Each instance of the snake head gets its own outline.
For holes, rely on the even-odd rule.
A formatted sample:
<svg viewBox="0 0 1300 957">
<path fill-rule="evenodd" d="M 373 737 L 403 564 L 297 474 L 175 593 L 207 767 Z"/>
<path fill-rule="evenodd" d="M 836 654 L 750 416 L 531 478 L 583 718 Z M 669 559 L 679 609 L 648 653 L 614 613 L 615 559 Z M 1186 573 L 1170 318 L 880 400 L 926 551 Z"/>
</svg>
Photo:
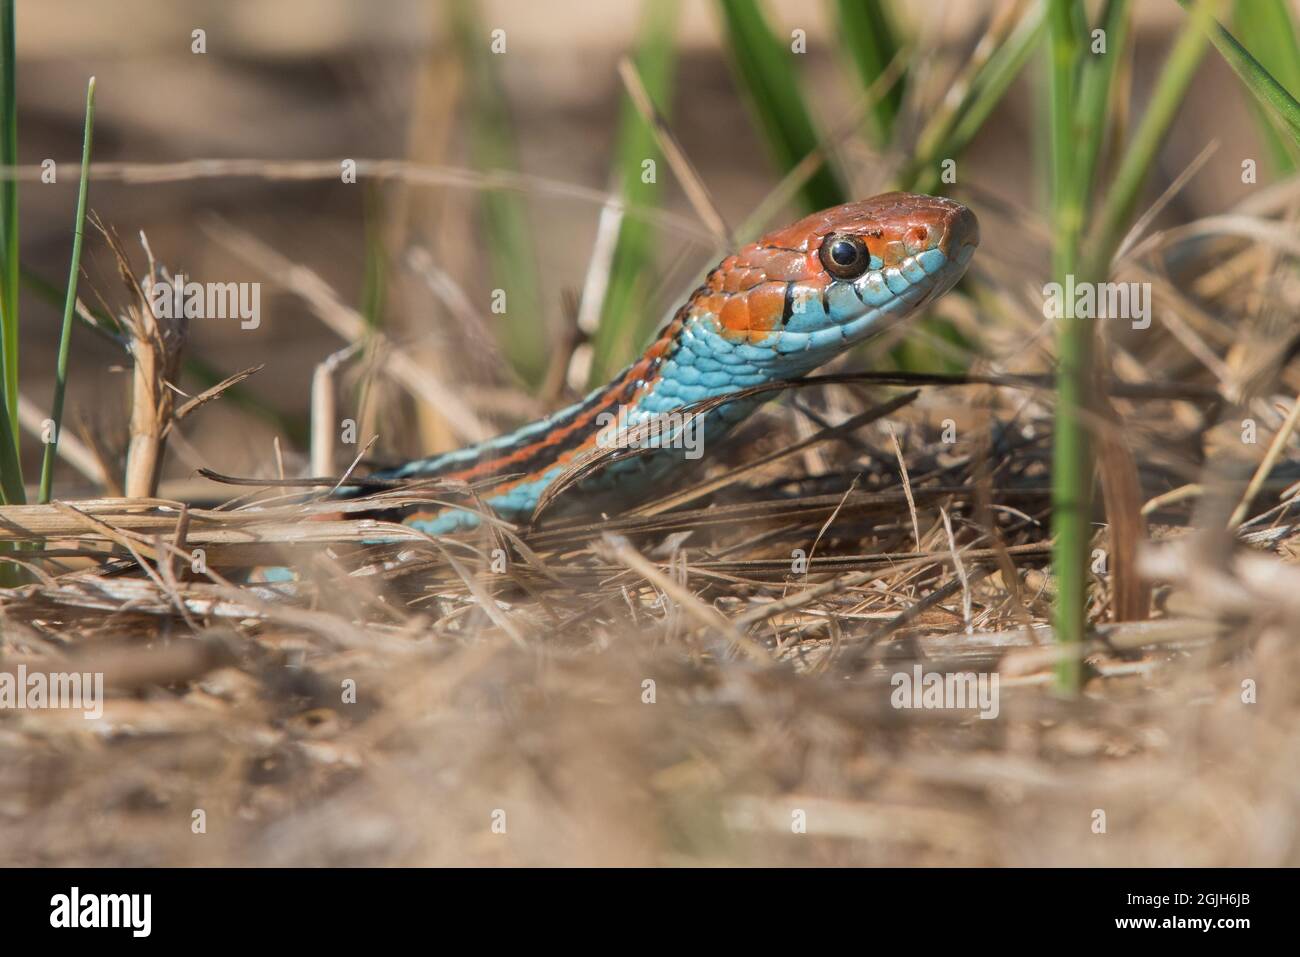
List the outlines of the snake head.
<svg viewBox="0 0 1300 957">
<path fill-rule="evenodd" d="M 964 205 L 942 197 L 896 192 L 824 210 L 769 234 L 725 260 L 709 275 L 701 305 L 717 315 L 719 331 L 725 337 L 767 347 L 787 360 L 812 368 L 847 346 L 878 333 L 949 290 L 963 274 L 980 240 L 977 217 Z"/>
</svg>

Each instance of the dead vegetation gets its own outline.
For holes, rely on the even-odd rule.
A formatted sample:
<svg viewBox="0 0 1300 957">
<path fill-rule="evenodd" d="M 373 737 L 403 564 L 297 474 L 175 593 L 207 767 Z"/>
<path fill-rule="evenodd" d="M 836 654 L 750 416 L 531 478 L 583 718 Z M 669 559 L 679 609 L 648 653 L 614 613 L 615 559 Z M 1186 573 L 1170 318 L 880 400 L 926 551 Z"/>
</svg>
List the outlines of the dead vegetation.
<svg viewBox="0 0 1300 957">
<path fill-rule="evenodd" d="M 1211 532 L 1203 517 L 1229 512 L 1250 473 L 1243 457 L 1234 484 L 1224 479 L 1234 417 L 1208 379 L 1161 377 L 1162 356 L 1143 356 L 1144 379 L 1111 382 L 1122 440 L 1138 453 L 1147 521 L 1142 570 L 1156 596 L 1136 619 L 1112 622 L 1117 582 L 1105 559 L 1111 529 L 1100 523 L 1086 694 L 1073 702 L 1053 695 L 1051 667 L 1064 650 L 1051 642 L 1047 531 L 1048 390 L 1010 362 L 942 385 L 878 375 L 837 375 L 765 409 L 707 470 L 626 513 L 596 520 L 543 515 L 535 529 L 492 523 L 476 534 L 445 540 L 339 512 L 465 499 L 467 489 L 432 486 L 385 490 L 362 502 L 322 501 L 326 489 L 255 488 L 214 509 L 155 499 L 113 499 L 2 509 L 0 539 L 38 543 L 17 554 L 33 581 L 3 595 L 4 668 L 104 672 L 110 695 L 102 721 L 62 712 L 10 712 L 0 722 L 0 826 L 8 864 L 824 863 L 839 864 L 1295 864 L 1300 697 L 1295 690 L 1297 598 L 1294 455 L 1275 455 L 1237 532 Z M 924 671 L 997 673 L 1001 690 L 999 715 L 893 708 L 892 675 Z M 248 567 L 284 563 L 300 571 L 298 583 L 238 584 Z M 1200 462 L 1217 457 L 1215 484 L 1192 483 Z"/>
</svg>

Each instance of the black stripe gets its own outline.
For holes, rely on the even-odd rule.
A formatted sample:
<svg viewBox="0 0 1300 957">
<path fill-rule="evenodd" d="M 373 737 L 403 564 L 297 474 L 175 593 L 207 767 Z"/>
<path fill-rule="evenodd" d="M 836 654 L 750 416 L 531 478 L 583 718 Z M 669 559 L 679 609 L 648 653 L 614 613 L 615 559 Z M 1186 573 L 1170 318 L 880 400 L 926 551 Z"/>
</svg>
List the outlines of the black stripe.
<svg viewBox="0 0 1300 957">
<path fill-rule="evenodd" d="M 781 322 L 782 326 L 787 325 L 793 314 L 794 296 L 794 283 L 791 281 L 787 281 L 784 295 L 783 308 Z"/>
</svg>

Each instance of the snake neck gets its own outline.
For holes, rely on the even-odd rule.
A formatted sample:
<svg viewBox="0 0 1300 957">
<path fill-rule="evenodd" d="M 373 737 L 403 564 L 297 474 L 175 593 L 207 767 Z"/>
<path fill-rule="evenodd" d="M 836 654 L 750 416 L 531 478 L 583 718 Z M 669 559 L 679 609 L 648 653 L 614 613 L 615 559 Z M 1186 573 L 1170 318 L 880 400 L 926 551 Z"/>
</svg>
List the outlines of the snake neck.
<svg viewBox="0 0 1300 957">
<path fill-rule="evenodd" d="M 595 445 L 596 436 L 610 419 L 642 414 L 645 398 L 655 394 L 662 381 L 663 365 L 679 352 L 688 323 L 694 322 L 690 308 L 694 294 L 635 362 L 625 367 L 607 383 L 577 402 L 504 435 L 448 453 L 414 461 L 400 467 L 375 474 L 380 478 L 444 478 L 473 482 L 501 475 L 532 476 L 566 463 Z"/>
</svg>

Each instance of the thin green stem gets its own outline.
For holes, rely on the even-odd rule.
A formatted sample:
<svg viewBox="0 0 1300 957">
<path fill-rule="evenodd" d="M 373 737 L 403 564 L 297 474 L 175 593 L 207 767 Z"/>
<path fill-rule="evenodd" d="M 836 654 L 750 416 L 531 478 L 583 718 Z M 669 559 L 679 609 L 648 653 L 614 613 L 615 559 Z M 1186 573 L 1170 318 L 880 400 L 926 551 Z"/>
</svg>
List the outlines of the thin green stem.
<svg viewBox="0 0 1300 957">
<path fill-rule="evenodd" d="M 1058 587 L 1054 621 L 1057 640 L 1076 649 L 1085 632 L 1093 472 L 1088 431 L 1082 416 L 1089 398 L 1093 331 L 1089 321 L 1075 316 L 1072 303 L 1068 302 L 1058 332 L 1058 369 L 1052 480 L 1053 568 Z M 1062 285 L 1077 271 L 1083 208 L 1076 180 L 1077 164 L 1075 77 L 1080 52 L 1074 0 L 1050 0 L 1048 11 L 1050 63 L 1049 70 L 1049 100 L 1051 199 L 1053 231 L 1052 275 Z M 1057 667 L 1057 688 L 1064 694 L 1078 693 L 1082 662 L 1076 654 L 1063 655 Z"/>
<path fill-rule="evenodd" d="M 92 147 L 94 108 L 95 78 L 91 76 L 87 89 L 83 147 L 71 260 L 60 337 L 52 411 L 53 430 L 45 446 L 42 464 L 38 501 L 43 504 L 50 502 L 54 464 L 60 435 L 67 379 L 67 370 L 83 239 L 88 183 L 89 164 Z"/>
<path fill-rule="evenodd" d="M 4 393 L 10 417 L 10 428 L 17 435 L 17 368 L 18 329 L 16 306 L 17 302 L 18 218 L 16 177 L 7 175 L 0 186 L 0 251 L 3 255 L 0 277 L 0 306 L 3 310 L 4 322 L 3 351 Z M 14 0 L 0 0 L 0 96 L 4 115 L 0 120 L 0 164 L 12 169 L 17 163 Z"/>
<path fill-rule="evenodd" d="M 26 502 L 18 441 L 18 241 L 17 181 L 10 173 L 0 180 L 0 497 L 7 505 Z M 0 0 L 0 165 L 11 169 L 17 165 L 14 0 Z"/>
<path fill-rule="evenodd" d="M 1125 49 L 1130 19 L 1131 0 L 1107 0 L 1100 21 L 1105 44 L 1105 53 L 1091 52 L 1085 54 L 1080 84 L 1076 132 L 1081 148 L 1076 180 L 1080 194 L 1080 202 L 1085 203 L 1090 193 L 1105 134 L 1112 83 Z"/>
</svg>

